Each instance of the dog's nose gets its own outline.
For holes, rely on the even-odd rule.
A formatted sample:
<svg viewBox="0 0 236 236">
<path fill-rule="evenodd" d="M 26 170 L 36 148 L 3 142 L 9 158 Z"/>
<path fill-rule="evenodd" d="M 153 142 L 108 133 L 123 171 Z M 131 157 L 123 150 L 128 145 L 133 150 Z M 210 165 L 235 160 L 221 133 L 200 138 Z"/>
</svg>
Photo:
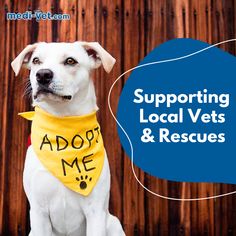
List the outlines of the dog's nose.
<svg viewBox="0 0 236 236">
<path fill-rule="evenodd" d="M 53 76 L 53 72 L 49 69 L 40 69 L 36 74 L 36 78 L 38 83 L 42 85 L 49 85 L 49 84 L 52 80 Z"/>
</svg>

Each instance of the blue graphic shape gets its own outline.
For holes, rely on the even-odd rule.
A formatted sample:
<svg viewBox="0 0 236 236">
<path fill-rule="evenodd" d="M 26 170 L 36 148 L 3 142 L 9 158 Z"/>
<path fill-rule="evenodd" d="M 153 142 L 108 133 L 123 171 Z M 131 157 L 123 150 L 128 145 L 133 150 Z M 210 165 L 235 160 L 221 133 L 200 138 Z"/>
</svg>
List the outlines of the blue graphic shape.
<svg viewBox="0 0 236 236">
<path fill-rule="evenodd" d="M 236 58 L 230 54 L 216 47 L 212 48 L 187 58 L 170 62 L 146 66 L 134 70 L 126 82 L 121 94 L 119 101 L 117 113 L 117 118 L 120 123 L 129 136 L 133 146 L 134 154 L 133 158 L 134 164 L 150 175 L 160 178 L 176 181 L 193 182 L 236 183 L 236 170 L 235 172 L 236 160 L 235 150 L 236 144 L 236 77 L 235 73 L 236 63 Z M 139 104 L 134 103 L 134 91 L 139 88 L 143 89 L 144 93 L 151 94 L 192 94 L 207 89 L 208 93 L 221 94 L 229 94 L 230 98 L 230 103 L 228 107 L 224 108 L 220 107 L 219 104 L 200 104 L 197 102 L 183 104 L 175 103 L 169 109 L 162 105 L 157 108 L 152 104 L 147 104 L 143 103 Z M 157 61 L 180 57 L 190 54 L 210 46 L 209 44 L 197 40 L 189 39 L 174 39 L 163 44 L 156 48 L 147 55 L 139 65 Z M 225 142 L 186 143 L 178 142 L 179 143 L 155 142 L 143 143 L 141 140 L 144 128 L 150 128 L 157 141 L 160 128 L 164 128 L 169 130 L 170 134 L 175 133 L 181 134 L 183 133 L 218 134 L 223 133 L 225 136 Z M 140 109 L 144 109 L 145 114 L 158 113 L 177 113 L 180 107 L 184 109 L 184 119 L 183 123 L 154 123 L 140 124 Z M 189 117 L 187 111 L 190 107 L 194 112 L 200 107 L 202 114 L 205 113 L 211 114 L 213 110 L 218 114 L 225 113 L 225 123 L 204 123 L 200 121 L 193 123 Z M 131 152 L 130 145 L 122 130 L 118 126 L 118 132 L 122 146 L 130 158 Z"/>
</svg>

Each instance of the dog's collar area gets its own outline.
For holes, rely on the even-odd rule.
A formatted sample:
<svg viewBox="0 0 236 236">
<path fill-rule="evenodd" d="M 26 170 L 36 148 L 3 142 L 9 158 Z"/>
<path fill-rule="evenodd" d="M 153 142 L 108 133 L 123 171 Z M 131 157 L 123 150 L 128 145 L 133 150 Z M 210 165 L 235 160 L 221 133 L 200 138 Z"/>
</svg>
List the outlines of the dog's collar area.
<svg viewBox="0 0 236 236">
<path fill-rule="evenodd" d="M 40 108 L 41 107 L 36 106 L 35 109 L 35 111 L 31 111 L 18 113 L 18 115 L 28 120 L 32 121 L 34 118 L 36 112 L 45 117 L 46 118 L 57 119 L 61 120 L 63 119 L 72 121 L 76 122 L 86 120 L 90 120 L 90 119 L 95 117 L 96 119 L 96 111 L 94 111 L 88 114 L 79 116 L 65 116 L 63 117 L 59 116 L 55 116 L 47 112 Z"/>
<path fill-rule="evenodd" d="M 100 176 L 103 166 L 105 153 L 103 143 L 102 137 L 96 115 L 96 111 L 82 116 L 71 116 L 59 117 L 51 114 L 36 106 L 35 111 L 19 113 L 22 117 L 32 121 L 31 138 L 32 146 L 38 158 L 47 170 L 62 182 L 68 188 L 84 196 L 88 196 L 95 186 Z"/>
</svg>

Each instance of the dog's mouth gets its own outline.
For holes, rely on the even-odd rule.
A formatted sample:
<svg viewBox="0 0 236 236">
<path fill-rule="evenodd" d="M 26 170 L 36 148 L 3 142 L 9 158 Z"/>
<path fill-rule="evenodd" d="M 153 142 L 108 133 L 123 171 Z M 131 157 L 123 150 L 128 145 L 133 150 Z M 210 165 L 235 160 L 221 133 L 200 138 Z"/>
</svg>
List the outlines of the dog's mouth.
<svg viewBox="0 0 236 236">
<path fill-rule="evenodd" d="M 44 94 L 42 95 L 46 94 L 50 94 L 56 97 L 62 98 L 64 100 L 71 100 L 72 98 L 72 96 L 70 95 L 61 95 L 56 93 L 56 92 L 49 88 L 44 87 L 40 87 L 37 92 L 34 96 L 34 99 L 37 99 L 39 95 Z"/>
</svg>

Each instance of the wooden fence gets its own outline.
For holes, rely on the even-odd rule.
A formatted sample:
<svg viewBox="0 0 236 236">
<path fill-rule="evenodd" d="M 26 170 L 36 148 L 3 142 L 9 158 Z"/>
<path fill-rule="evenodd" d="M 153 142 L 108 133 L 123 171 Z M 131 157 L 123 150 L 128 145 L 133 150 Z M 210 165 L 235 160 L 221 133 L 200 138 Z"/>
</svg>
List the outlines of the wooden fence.
<svg viewBox="0 0 236 236">
<path fill-rule="evenodd" d="M 21 0 L 1 0 L 0 7 L 0 109 L 0 135 L 1 139 L 0 164 L 0 234 L 5 236 L 26 235 L 29 230 L 29 224 L 28 205 L 22 185 L 22 174 L 26 149 L 27 137 L 29 133 L 29 124 L 17 116 L 18 112 L 30 109 L 30 99 L 22 96 L 28 72 L 23 70 L 18 78 L 14 78 L 13 72 L 10 67 L 10 62 L 27 44 L 39 41 L 73 41 L 77 40 L 98 41 L 118 60 L 112 73 L 108 75 L 101 69 L 96 72 L 94 80 L 97 92 L 99 106 L 101 111 L 99 115 L 112 173 L 112 181 L 110 207 L 111 212 L 119 217 L 122 222 L 127 236 L 138 235 L 142 236 L 165 235 L 197 235 L 215 235 L 219 236 L 230 235 L 236 235 L 236 196 L 234 195 L 218 199 L 194 202 L 177 202 L 164 200 L 151 195 L 140 187 L 133 176 L 129 159 L 124 154 L 117 135 L 116 125 L 107 107 L 107 98 L 109 89 L 113 81 L 124 71 L 134 66 L 150 51 L 156 46 L 170 39 L 178 37 L 189 37 L 212 43 L 235 37 L 236 33 L 235 17 L 236 9 L 236 1 L 232 0 L 112 0 Z M 202 197 L 236 190 L 236 186 L 223 184 L 204 184 L 176 183 L 153 178 L 136 169 L 139 179 L 151 189 L 165 195 L 175 197 Z M 71 17 L 71 21 L 7 21 L 5 16 L 6 12 L 23 12 L 37 9 L 59 13 L 68 13 Z M 116 109 L 119 95 L 126 77 L 116 85 L 112 95 L 112 108 Z M 221 46 L 225 50 L 235 54 L 235 43 L 231 43 Z"/>
</svg>

